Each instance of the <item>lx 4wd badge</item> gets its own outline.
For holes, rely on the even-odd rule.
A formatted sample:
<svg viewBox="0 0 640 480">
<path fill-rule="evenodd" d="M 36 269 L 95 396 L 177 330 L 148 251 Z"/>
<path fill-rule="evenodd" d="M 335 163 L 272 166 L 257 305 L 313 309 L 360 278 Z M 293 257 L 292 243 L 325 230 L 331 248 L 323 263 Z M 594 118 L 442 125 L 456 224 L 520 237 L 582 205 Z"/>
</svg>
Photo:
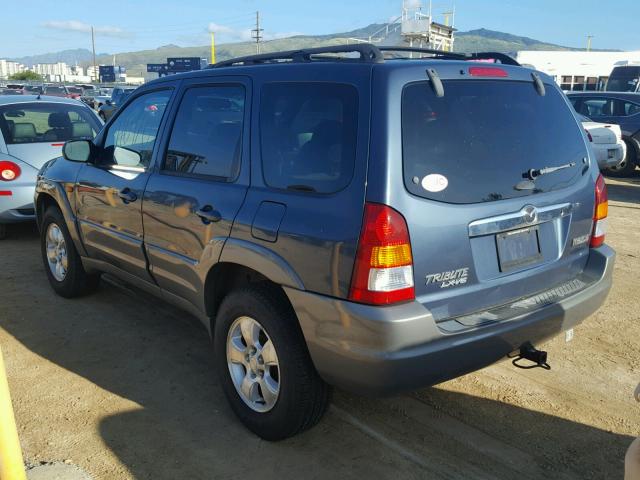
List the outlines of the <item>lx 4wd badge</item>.
<svg viewBox="0 0 640 480">
<path fill-rule="evenodd" d="M 464 284 L 466 284 L 468 279 L 468 273 L 469 267 L 460 268 L 460 269 L 431 274 L 426 275 L 426 285 L 435 284 L 440 283 L 440 288 L 447 288 Z"/>
</svg>

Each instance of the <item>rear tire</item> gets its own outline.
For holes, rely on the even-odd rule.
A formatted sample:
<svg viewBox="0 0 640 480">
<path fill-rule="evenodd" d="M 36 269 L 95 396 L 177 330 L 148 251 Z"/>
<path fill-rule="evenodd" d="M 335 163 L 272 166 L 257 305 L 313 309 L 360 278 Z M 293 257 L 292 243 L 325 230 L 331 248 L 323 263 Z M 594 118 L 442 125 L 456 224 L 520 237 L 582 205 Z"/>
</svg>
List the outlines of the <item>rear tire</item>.
<svg viewBox="0 0 640 480">
<path fill-rule="evenodd" d="M 638 155 L 633 145 L 629 141 L 625 140 L 626 148 L 626 153 L 624 158 L 617 166 L 606 169 L 606 174 L 613 177 L 627 177 L 633 174 L 634 171 L 638 162 Z"/>
<path fill-rule="evenodd" d="M 223 301 L 217 315 L 214 330 L 214 348 L 216 369 L 226 396 L 234 412 L 247 428 L 263 439 L 273 441 L 281 440 L 295 435 L 313 426 L 321 419 L 329 403 L 330 388 L 319 376 L 313 365 L 295 314 L 283 293 L 277 289 L 266 286 L 252 286 L 231 292 Z M 247 330 L 242 321 L 256 328 L 253 338 L 259 338 L 257 349 L 252 348 L 253 342 L 245 340 Z M 274 387 L 268 396 L 263 393 L 264 383 L 268 378 Z M 271 371 L 259 371 L 260 364 L 270 364 Z M 247 396 L 241 392 L 245 382 L 258 384 L 246 388 Z M 270 343 L 272 347 L 262 348 Z"/>
<path fill-rule="evenodd" d="M 84 269 L 82 262 L 67 228 L 63 215 L 57 207 L 49 207 L 43 217 L 40 231 L 41 241 L 41 253 L 46 273 L 50 284 L 55 292 L 62 297 L 69 298 L 77 297 L 94 291 L 98 286 L 100 278 L 100 274 L 88 274 Z"/>
</svg>

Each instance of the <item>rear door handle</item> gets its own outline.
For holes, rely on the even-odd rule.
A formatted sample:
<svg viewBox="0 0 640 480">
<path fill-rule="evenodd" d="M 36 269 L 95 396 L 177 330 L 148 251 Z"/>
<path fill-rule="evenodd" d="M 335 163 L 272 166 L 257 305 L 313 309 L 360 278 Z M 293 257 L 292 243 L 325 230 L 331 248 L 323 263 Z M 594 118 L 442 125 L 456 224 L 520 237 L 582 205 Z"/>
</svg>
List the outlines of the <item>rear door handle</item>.
<svg viewBox="0 0 640 480">
<path fill-rule="evenodd" d="M 205 224 L 213 223 L 217 222 L 221 220 L 221 214 L 210 205 L 206 205 L 195 212 L 201 219 Z"/>
<path fill-rule="evenodd" d="M 126 204 L 137 201 L 137 195 L 128 188 L 124 188 L 124 189 L 118 192 L 118 195 L 121 200 Z"/>
</svg>

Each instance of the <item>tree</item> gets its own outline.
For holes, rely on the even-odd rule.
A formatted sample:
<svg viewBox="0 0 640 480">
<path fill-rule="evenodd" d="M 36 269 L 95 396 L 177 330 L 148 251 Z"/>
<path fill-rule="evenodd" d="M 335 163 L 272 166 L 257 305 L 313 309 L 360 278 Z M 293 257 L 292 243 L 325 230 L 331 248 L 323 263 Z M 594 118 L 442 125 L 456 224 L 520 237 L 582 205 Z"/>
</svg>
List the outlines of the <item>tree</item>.
<svg viewBox="0 0 640 480">
<path fill-rule="evenodd" d="M 30 81 L 32 80 L 37 81 L 41 81 L 42 79 L 41 75 L 40 75 L 35 72 L 29 70 L 25 70 L 25 71 L 14 74 L 10 76 L 9 77 L 10 80 L 15 80 Z"/>
</svg>

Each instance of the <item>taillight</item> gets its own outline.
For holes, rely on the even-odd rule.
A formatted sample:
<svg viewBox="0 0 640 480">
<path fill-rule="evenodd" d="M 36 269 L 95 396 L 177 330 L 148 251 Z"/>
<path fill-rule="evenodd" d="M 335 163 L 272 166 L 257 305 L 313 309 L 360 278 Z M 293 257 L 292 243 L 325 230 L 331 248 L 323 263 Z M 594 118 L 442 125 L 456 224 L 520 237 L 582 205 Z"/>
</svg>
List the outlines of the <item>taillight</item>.
<svg viewBox="0 0 640 480">
<path fill-rule="evenodd" d="M 585 130 L 585 131 L 590 142 L 593 142 L 593 138 L 589 131 Z"/>
<path fill-rule="evenodd" d="M 608 201 L 607 188 L 602 174 L 600 174 L 596 182 L 595 191 L 595 204 L 593 222 L 593 229 L 590 243 L 590 247 L 595 248 L 604 244 L 607 224 L 608 206 Z"/>
<path fill-rule="evenodd" d="M 0 181 L 12 181 L 18 178 L 21 174 L 21 170 L 19 166 L 13 162 L 9 161 L 0 161 Z"/>
<path fill-rule="evenodd" d="M 471 67 L 468 69 L 470 76 L 491 77 L 499 77 L 504 78 L 508 77 L 507 71 L 501 68 L 495 67 Z"/>
<path fill-rule="evenodd" d="M 362 230 L 360 235 L 349 295 L 349 299 L 357 302 L 378 305 L 387 305 L 393 303 L 413 300 L 415 297 L 412 254 L 407 224 L 404 218 L 400 213 L 388 206 L 379 204 L 367 203 L 365 207 Z"/>
</svg>

